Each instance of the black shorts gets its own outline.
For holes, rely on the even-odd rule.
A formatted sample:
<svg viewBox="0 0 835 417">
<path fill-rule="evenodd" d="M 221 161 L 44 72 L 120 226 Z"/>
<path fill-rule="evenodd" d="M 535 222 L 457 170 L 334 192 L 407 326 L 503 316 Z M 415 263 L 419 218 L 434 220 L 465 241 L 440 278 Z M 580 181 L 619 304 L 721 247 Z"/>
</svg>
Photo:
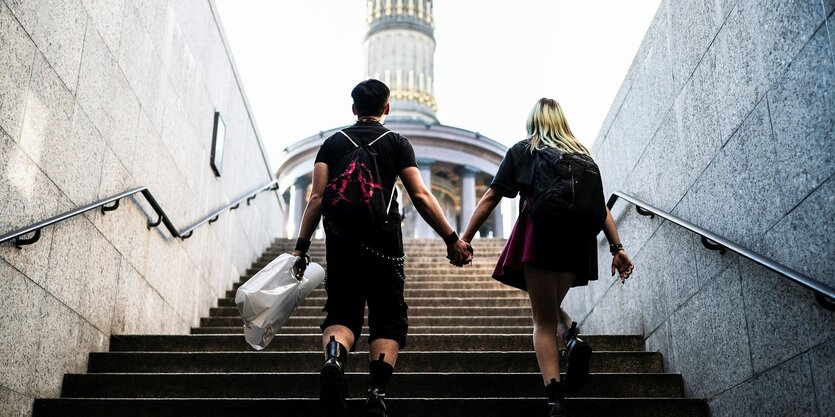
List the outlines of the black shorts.
<svg viewBox="0 0 835 417">
<path fill-rule="evenodd" d="M 324 323 L 320 326 L 322 330 L 333 325 L 341 325 L 347 327 L 354 333 L 355 341 L 350 350 L 355 350 L 357 341 L 361 335 L 366 303 L 368 307 L 369 342 L 380 338 L 398 341 L 401 348 L 406 346 L 408 327 L 407 305 L 404 299 L 404 291 L 405 277 L 402 264 L 398 265 L 374 255 L 353 242 L 347 242 L 329 234 L 327 238 L 327 274 L 325 282 L 327 300 L 324 309 L 327 314 Z M 391 249 L 395 252 L 402 251 L 401 247 Z"/>
</svg>

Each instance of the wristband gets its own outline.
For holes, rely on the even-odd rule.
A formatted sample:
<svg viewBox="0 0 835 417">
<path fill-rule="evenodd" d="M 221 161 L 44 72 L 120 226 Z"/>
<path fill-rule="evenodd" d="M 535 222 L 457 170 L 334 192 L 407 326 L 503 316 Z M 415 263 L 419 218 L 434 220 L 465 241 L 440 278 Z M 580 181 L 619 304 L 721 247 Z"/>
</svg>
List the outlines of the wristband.
<svg viewBox="0 0 835 417">
<path fill-rule="evenodd" d="M 306 253 L 308 251 L 311 244 L 310 240 L 299 237 L 297 240 L 294 250 Z"/>
<path fill-rule="evenodd" d="M 443 242 L 444 241 L 446 245 L 450 245 L 454 243 L 459 240 L 459 238 L 458 234 L 454 231 L 453 230 L 450 234 L 443 238 Z"/>
<path fill-rule="evenodd" d="M 617 252 L 624 249 L 623 245 L 620 243 L 616 244 L 611 244 L 609 245 L 610 253 L 613 255 Z"/>
</svg>

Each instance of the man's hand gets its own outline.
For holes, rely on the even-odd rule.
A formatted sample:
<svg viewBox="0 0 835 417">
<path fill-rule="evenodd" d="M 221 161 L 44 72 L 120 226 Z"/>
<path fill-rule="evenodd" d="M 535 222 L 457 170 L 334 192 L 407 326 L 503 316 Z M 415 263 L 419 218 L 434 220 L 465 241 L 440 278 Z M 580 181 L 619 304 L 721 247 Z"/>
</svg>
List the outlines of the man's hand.
<svg viewBox="0 0 835 417">
<path fill-rule="evenodd" d="M 612 276 L 614 277 L 615 271 L 619 272 L 620 278 L 621 283 L 625 283 L 625 280 L 629 278 L 629 277 L 634 270 L 634 265 L 626 253 L 625 250 L 621 249 L 614 254 L 612 262 L 611 271 Z"/>
<path fill-rule="evenodd" d="M 447 259 L 449 259 L 451 264 L 461 267 L 472 262 L 474 251 L 471 245 L 460 239 L 452 244 L 447 246 Z"/>
<path fill-rule="evenodd" d="M 293 270 L 295 278 L 300 281 L 302 280 L 305 272 L 306 268 L 310 261 L 309 255 L 307 253 L 299 251 L 293 251 L 292 254 L 293 256 L 298 257 L 297 258 L 293 266 Z"/>
</svg>

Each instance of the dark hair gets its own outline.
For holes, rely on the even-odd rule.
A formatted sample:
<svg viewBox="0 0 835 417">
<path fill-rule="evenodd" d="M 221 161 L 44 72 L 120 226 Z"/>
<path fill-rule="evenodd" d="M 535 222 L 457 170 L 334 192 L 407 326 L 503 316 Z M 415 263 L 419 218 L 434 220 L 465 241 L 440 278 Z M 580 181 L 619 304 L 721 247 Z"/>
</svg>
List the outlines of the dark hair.
<svg viewBox="0 0 835 417">
<path fill-rule="evenodd" d="M 351 96 L 356 107 L 358 116 L 379 116 L 383 114 L 390 95 L 390 89 L 381 81 L 374 79 L 369 79 L 359 83 L 351 92 Z"/>
</svg>

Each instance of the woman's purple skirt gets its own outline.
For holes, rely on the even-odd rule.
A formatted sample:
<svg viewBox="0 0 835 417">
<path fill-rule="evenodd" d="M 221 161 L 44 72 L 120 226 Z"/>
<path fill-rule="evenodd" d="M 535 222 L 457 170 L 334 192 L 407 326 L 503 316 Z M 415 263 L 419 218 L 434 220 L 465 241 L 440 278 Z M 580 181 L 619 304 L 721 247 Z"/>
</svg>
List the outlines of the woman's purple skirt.
<svg viewBox="0 0 835 417">
<path fill-rule="evenodd" d="M 597 246 L 596 237 L 572 239 L 566 239 L 555 236 L 551 239 L 536 239 L 534 226 L 531 220 L 529 207 L 526 201 L 522 207 L 520 214 L 498 260 L 497 264 L 492 274 L 493 278 L 507 285 L 527 291 L 526 285 L 522 271 L 524 263 L 529 263 L 537 267 L 553 271 L 574 273 L 577 277 L 574 282 L 573 286 L 587 285 L 588 281 L 597 279 Z M 552 262 L 537 261 L 538 257 Z"/>
</svg>

